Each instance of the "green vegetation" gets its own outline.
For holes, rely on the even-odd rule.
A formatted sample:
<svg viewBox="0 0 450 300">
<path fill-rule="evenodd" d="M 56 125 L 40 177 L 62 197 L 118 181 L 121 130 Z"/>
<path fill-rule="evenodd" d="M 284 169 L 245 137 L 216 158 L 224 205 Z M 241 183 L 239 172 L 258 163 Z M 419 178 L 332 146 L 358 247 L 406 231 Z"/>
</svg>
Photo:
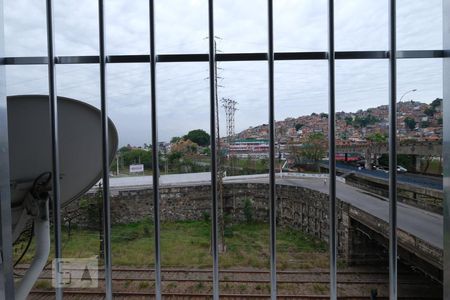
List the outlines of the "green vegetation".
<svg viewBox="0 0 450 300">
<path fill-rule="evenodd" d="M 162 222 L 161 233 L 161 243 L 162 263 L 163 267 L 209 268 L 212 263 L 210 252 L 210 222 L 200 221 Z M 230 226 L 233 234 L 226 238 L 227 251 L 220 256 L 220 263 L 223 268 L 241 267 L 264 268 L 269 268 L 269 225 L 264 223 L 241 223 Z M 113 265 L 118 266 L 129 266 L 152 267 L 154 257 L 153 228 L 151 220 L 130 224 L 112 226 L 112 243 Z M 277 259 L 279 269 L 285 269 L 326 267 L 328 263 L 325 244 L 296 230 L 279 228 L 277 232 Z M 98 231 L 74 228 L 70 240 L 65 230 L 63 236 L 63 257 L 90 257 L 98 255 L 100 246 Z M 24 263 L 30 263 L 34 250 L 34 244 L 23 260 Z M 15 246 L 16 250 L 20 248 L 24 241 Z M 20 254 L 20 250 L 15 252 L 16 257 Z"/>
<path fill-rule="evenodd" d="M 172 139 L 170 141 L 171 144 L 175 144 L 176 143 L 182 139 L 181 137 L 172 137 Z"/>
<path fill-rule="evenodd" d="M 411 130 L 415 129 L 417 122 L 413 119 L 415 118 L 410 117 L 406 117 L 404 120 L 405 126 Z"/>
<path fill-rule="evenodd" d="M 442 105 L 443 99 L 441 98 L 436 98 L 435 101 L 434 99 L 430 105 L 433 110 L 434 110 L 435 112 L 437 107 L 441 107 Z"/>
<path fill-rule="evenodd" d="M 327 284 L 319 283 L 314 283 L 312 287 L 313 290 L 315 294 L 317 294 L 324 295 L 328 293 L 329 289 Z"/>
<path fill-rule="evenodd" d="M 188 134 L 183 137 L 185 140 L 189 140 L 196 144 L 200 146 L 209 146 L 210 142 L 210 136 L 208 133 L 201 129 L 197 129 L 195 130 L 189 131 Z"/>
<path fill-rule="evenodd" d="M 53 289 L 51 280 L 42 279 L 38 279 L 40 280 L 37 280 L 34 287 L 37 289 L 45 290 L 49 290 Z"/>
<path fill-rule="evenodd" d="M 366 115 L 368 116 L 357 116 L 352 120 L 351 124 L 355 127 L 363 128 L 369 126 L 367 125 L 372 125 L 378 123 L 380 120 L 376 117 L 370 114 Z M 346 121 L 347 123 L 347 119 L 346 117 Z"/>
<path fill-rule="evenodd" d="M 349 126 L 353 124 L 353 118 L 351 117 L 345 117 L 346 126 L 347 124 Z"/>
<path fill-rule="evenodd" d="M 244 158 L 240 158 L 232 157 L 232 162 L 229 157 L 225 162 L 225 166 L 232 164 L 237 170 L 233 170 L 232 174 L 235 175 L 259 174 L 268 172 L 269 164 L 269 160 L 264 158 L 262 159 Z"/>
<path fill-rule="evenodd" d="M 311 133 L 305 137 L 302 143 L 302 147 L 300 148 L 300 152 L 297 154 L 306 159 L 315 163 L 322 159 L 326 154 L 327 148 L 327 140 L 324 134 L 320 132 Z"/>
<path fill-rule="evenodd" d="M 387 142 L 387 135 L 382 133 L 374 133 L 366 137 L 367 140 L 372 142 L 375 143 L 383 143 Z"/>
<path fill-rule="evenodd" d="M 422 121 L 420 124 L 421 129 L 422 128 L 426 128 L 430 126 L 430 122 L 426 121 Z"/>
<path fill-rule="evenodd" d="M 435 112 L 434 108 L 430 107 L 427 107 L 424 111 L 424 113 L 428 116 L 433 116 Z"/>
<path fill-rule="evenodd" d="M 248 198 L 247 197 L 244 201 L 244 208 L 243 210 L 245 219 L 247 223 L 252 223 L 253 221 L 253 213 L 252 200 Z"/>
<path fill-rule="evenodd" d="M 144 168 L 149 169 L 153 168 L 152 167 L 152 151 L 148 150 L 140 149 L 129 149 L 126 151 L 122 151 L 121 154 L 122 159 L 122 163 L 127 166 L 134 164 L 140 163 L 144 165 Z"/>
<path fill-rule="evenodd" d="M 304 125 L 305 124 L 301 124 L 299 123 L 295 125 L 295 127 L 296 131 L 300 130 Z"/>
</svg>

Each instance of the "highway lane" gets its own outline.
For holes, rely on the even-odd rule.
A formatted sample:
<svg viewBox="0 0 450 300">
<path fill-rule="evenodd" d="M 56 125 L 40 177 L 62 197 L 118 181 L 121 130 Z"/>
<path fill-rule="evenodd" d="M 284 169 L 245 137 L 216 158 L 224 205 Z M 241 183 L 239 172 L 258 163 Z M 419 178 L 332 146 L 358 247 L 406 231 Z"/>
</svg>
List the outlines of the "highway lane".
<svg viewBox="0 0 450 300">
<path fill-rule="evenodd" d="M 421 187 L 433 189 L 442 190 L 443 188 L 443 181 L 441 177 L 428 176 L 416 174 L 408 173 L 398 173 L 398 182 L 403 183 L 420 186 Z M 383 179 L 387 181 L 389 177 L 389 173 L 381 170 L 371 170 L 363 169 L 359 171 L 357 167 L 343 163 L 337 163 L 337 168 L 343 170 L 356 173 L 360 173 L 365 175 Z"/>
<path fill-rule="evenodd" d="M 401 203 L 398 203 L 398 227 L 403 230 L 421 239 L 438 248 L 443 249 L 443 216 Z M 388 222 L 389 218 L 389 204 L 387 199 L 377 196 L 372 195 L 364 191 L 345 184 L 341 182 L 337 182 L 337 198 L 375 216 L 380 219 Z M 178 174 L 170 175 L 162 175 L 160 179 L 161 186 L 174 185 L 207 184 L 210 182 L 210 172 L 203 173 Z M 328 194 L 328 186 L 324 179 L 320 178 L 291 178 L 288 174 L 284 174 L 283 178 L 277 177 L 277 184 L 293 185 L 315 190 L 323 193 Z M 152 183 L 151 176 L 134 176 L 132 177 L 111 177 L 110 182 L 111 188 L 116 190 L 127 187 L 150 187 Z M 268 177 L 266 173 L 259 175 L 252 175 L 225 177 L 224 182 L 244 183 L 248 182 L 261 183 L 268 183 Z"/>
</svg>

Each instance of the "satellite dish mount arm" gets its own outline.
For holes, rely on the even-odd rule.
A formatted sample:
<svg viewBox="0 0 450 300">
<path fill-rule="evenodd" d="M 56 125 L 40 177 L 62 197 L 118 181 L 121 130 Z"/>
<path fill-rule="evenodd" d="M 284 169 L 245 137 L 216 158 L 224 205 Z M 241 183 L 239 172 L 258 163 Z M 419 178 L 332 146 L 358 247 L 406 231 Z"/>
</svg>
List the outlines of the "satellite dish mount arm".
<svg viewBox="0 0 450 300">
<path fill-rule="evenodd" d="M 20 282 L 17 285 L 15 298 L 18 300 L 25 300 L 46 264 L 50 251 L 50 232 L 49 209 L 49 201 L 50 197 L 49 192 L 49 185 L 51 177 L 51 173 L 44 173 L 37 177 L 31 190 L 27 194 L 25 201 L 25 208 L 29 216 L 33 219 L 34 225 L 34 233 L 36 237 L 34 258 L 30 266 Z"/>
</svg>

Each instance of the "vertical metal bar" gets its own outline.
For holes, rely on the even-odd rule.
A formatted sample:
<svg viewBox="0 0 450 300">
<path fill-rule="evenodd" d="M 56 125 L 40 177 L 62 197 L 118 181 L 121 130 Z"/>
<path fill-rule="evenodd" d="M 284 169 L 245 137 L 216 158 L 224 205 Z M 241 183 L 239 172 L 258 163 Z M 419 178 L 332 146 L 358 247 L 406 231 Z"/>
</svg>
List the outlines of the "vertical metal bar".
<svg viewBox="0 0 450 300">
<path fill-rule="evenodd" d="M 99 18 L 99 56 L 100 78 L 101 119 L 102 125 L 102 155 L 103 207 L 103 240 L 104 244 L 105 294 L 107 300 L 112 300 L 112 272 L 111 249 L 111 233 L 110 210 L 110 196 L 109 173 L 109 142 L 108 119 L 108 110 L 106 95 L 106 62 L 107 58 L 105 52 L 105 40 L 104 17 L 104 0 L 98 0 Z"/>
<path fill-rule="evenodd" d="M 52 174 L 53 206 L 54 228 L 54 234 L 55 260 L 62 259 L 61 234 L 61 212 L 60 189 L 60 164 L 59 155 L 58 112 L 58 106 L 56 88 L 56 68 L 55 64 L 56 60 L 54 52 L 54 41 L 53 18 L 53 5 L 52 0 L 46 0 L 46 7 L 47 33 L 48 65 L 48 73 L 49 95 L 50 108 L 52 148 Z M 58 286 L 55 290 L 55 296 L 57 300 L 62 299 L 63 295 L 62 287 L 58 284 Z M 57 270 L 55 279 L 57 283 L 61 283 L 61 273 Z M 58 269 L 60 264 L 55 264 Z"/>
<path fill-rule="evenodd" d="M 211 237 L 212 241 L 213 271 L 213 300 L 219 300 L 219 269 L 218 236 L 218 209 L 217 186 L 217 164 L 216 141 L 216 121 L 215 116 L 217 107 L 215 101 L 217 91 L 215 83 L 216 77 L 215 66 L 216 62 L 215 51 L 214 20 L 214 8 L 213 4 L 214 0 L 208 0 L 208 14 L 209 48 L 209 73 L 210 95 L 210 121 L 211 143 L 211 180 L 212 202 L 212 233 Z"/>
<path fill-rule="evenodd" d="M 443 281 L 444 295 L 443 299 L 450 299 L 450 162 L 450 136 L 450 58 L 450 1 L 443 1 L 443 45 L 444 53 L 446 54 L 443 60 L 443 92 L 444 120 L 443 155 L 445 164 L 444 165 L 444 176 L 443 180 L 444 186 L 444 237 L 444 264 L 443 269 L 444 276 Z"/>
<path fill-rule="evenodd" d="M 397 118 L 397 92 L 396 88 L 397 82 L 397 76 L 396 53 L 397 49 L 396 44 L 396 0 L 390 0 L 389 3 L 389 172 L 389 223 L 390 227 L 389 232 L 389 276 L 390 274 L 389 290 L 390 300 L 397 300 L 397 214 L 397 191 L 396 187 L 397 181 L 397 160 L 396 131 L 397 126 L 396 122 Z"/>
<path fill-rule="evenodd" d="M 154 0 L 150 0 L 149 5 L 149 17 L 150 49 L 150 69 L 151 117 L 152 146 L 153 182 L 153 208 L 154 226 L 155 258 L 155 292 L 156 300 L 161 300 L 161 264 L 160 241 L 160 202 L 159 179 L 159 158 L 158 133 L 156 87 L 156 61 L 155 36 Z"/>
<path fill-rule="evenodd" d="M 276 251 L 276 193 L 275 170 L 275 124 L 274 101 L 274 57 L 273 34 L 273 0 L 268 0 L 268 86 L 269 126 L 269 188 L 270 222 L 270 272 L 271 294 L 271 299 L 276 300 L 277 296 Z"/>
<path fill-rule="evenodd" d="M 0 231 L 1 243 L 0 247 L 1 251 L 1 260 L 0 264 L 1 268 L 0 281 L 0 298 L 7 299 L 14 299 L 13 257 L 12 252 L 12 227 L 10 184 L 9 161 L 8 131 L 7 120 L 7 107 L 6 88 L 5 65 L 0 64 L 0 211 L 1 229 Z M 4 28 L 3 5 L 3 1 L 0 0 L 0 62 L 4 57 Z"/>
<path fill-rule="evenodd" d="M 330 299 L 334 300 L 337 299 L 337 227 L 336 204 L 336 153 L 335 136 L 336 132 L 335 127 L 335 53 L 334 30 L 334 0 L 328 0 L 328 47 L 329 45 L 328 56 L 329 104 L 328 130 L 329 152 L 329 224 L 329 233 L 330 277 Z"/>
</svg>

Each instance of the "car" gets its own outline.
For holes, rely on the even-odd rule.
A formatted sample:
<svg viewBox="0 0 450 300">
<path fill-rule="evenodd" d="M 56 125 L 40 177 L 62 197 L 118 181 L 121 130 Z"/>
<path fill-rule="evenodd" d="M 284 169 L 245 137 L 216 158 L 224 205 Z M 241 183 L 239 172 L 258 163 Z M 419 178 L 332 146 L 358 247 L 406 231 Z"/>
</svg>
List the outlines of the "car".
<svg viewBox="0 0 450 300">
<path fill-rule="evenodd" d="M 407 169 L 402 166 L 398 165 L 397 168 L 397 172 L 402 173 L 406 173 L 407 171 Z"/>
<path fill-rule="evenodd" d="M 376 170 L 383 171 L 385 173 L 389 173 L 389 168 L 387 167 L 380 166 L 375 168 Z M 397 166 L 397 172 L 400 173 L 406 173 L 407 171 L 407 169 L 402 166 Z"/>
</svg>

